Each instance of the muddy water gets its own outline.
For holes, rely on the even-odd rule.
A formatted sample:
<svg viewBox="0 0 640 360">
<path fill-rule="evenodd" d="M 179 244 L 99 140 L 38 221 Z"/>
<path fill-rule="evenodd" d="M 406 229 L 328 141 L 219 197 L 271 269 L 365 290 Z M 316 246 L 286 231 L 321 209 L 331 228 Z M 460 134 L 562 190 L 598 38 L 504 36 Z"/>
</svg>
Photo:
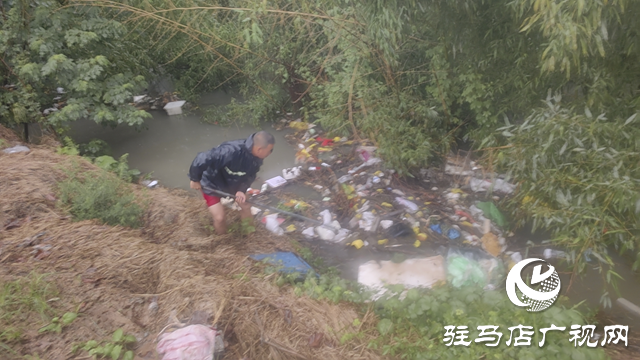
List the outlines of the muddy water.
<svg viewBox="0 0 640 360">
<path fill-rule="evenodd" d="M 71 125 L 71 137 L 78 143 L 85 143 L 95 138 L 106 141 L 111 148 L 115 158 L 127 153 L 129 166 L 145 173 L 150 173 L 166 187 L 189 189 L 189 181 L 187 174 L 190 165 L 197 153 L 208 150 L 225 141 L 244 138 L 257 131 L 262 130 L 270 131 L 276 137 L 276 145 L 272 154 L 265 161 L 257 177 L 265 179 L 282 174 L 282 169 L 293 166 L 295 149 L 287 143 L 284 136 L 288 130 L 276 131 L 269 125 L 263 125 L 261 129 L 250 126 L 236 126 L 224 127 L 201 122 L 199 113 L 168 116 L 164 110 L 150 111 L 153 117 L 144 122 L 145 130 L 138 131 L 128 126 L 120 126 L 114 129 L 103 127 L 91 121 L 77 121 Z M 200 107 L 221 106 L 230 102 L 232 95 L 221 91 L 203 96 Z"/>
</svg>

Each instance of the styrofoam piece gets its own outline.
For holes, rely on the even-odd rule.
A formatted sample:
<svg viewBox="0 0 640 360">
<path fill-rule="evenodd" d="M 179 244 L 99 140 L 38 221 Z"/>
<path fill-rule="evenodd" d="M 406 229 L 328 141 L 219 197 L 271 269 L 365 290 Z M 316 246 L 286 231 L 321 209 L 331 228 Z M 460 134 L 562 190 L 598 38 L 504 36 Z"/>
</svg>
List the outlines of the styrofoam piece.
<svg viewBox="0 0 640 360">
<path fill-rule="evenodd" d="M 180 101 L 170 102 L 165 105 L 164 109 L 167 113 L 169 115 L 177 115 L 182 114 L 182 106 L 187 102 L 183 100 Z"/>
<path fill-rule="evenodd" d="M 280 176 L 275 176 L 277 177 L 274 177 L 265 181 L 266 184 L 268 184 L 268 186 L 272 188 L 276 188 L 283 185 L 287 182 L 284 178 Z"/>
<path fill-rule="evenodd" d="M 391 261 L 382 261 L 378 262 L 373 260 L 360 265 L 358 273 L 358 282 L 374 291 L 373 300 L 377 299 L 386 292 L 385 285 L 401 284 L 408 288 L 422 287 L 429 288 L 441 281 L 446 281 L 447 276 L 443 257 L 439 255 L 433 257 L 408 259 L 401 263 L 395 263 Z"/>
<path fill-rule="evenodd" d="M 134 96 L 133 99 L 134 103 L 138 103 L 144 100 L 147 96 L 145 95 L 137 95 L 139 96 Z"/>
</svg>

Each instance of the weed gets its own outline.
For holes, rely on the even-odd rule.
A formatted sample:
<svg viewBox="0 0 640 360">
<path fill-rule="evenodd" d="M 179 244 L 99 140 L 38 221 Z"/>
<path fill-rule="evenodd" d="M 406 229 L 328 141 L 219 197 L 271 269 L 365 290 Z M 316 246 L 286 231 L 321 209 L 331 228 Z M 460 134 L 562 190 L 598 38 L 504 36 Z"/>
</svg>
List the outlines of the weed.
<svg viewBox="0 0 640 360">
<path fill-rule="evenodd" d="M 136 169 L 129 169 L 128 162 L 127 163 L 128 154 L 124 154 L 117 160 L 110 156 L 106 155 L 100 156 L 94 159 L 94 163 L 100 168 L 114 173 L 119 176 L 123 180 L 129 182 L 133 181 L 142 173 Z"/>
<path fill-rule="evenodd" d="M 57 296 L 57 290 L 50 283 L 46 281 L 46 275 L 33 272 L 26 277 L 5 283 L 0 286 L 0 330 L 0 354 L 5 354 L 9 353 L 15 355 L 9 344 L 21 341 L 23 333 L 28 329 L 21 328 L 21 324 L 29 324 L 29 320 L 33 317 L 39 317 L 42 322 L 46 322 L 53 312 L 53 310 L 49 305 L 48 300 Z"/>
<path fill-rule="evenodd" d="M 0 149 L 4 148 L 8 146 L 8 142 L 4 139 L 0 139 Z"/>
<path fill-rule="evenodd" d="M 141 217 L 144 211 L 144 206 L 137 203 L 136 198 L 121 180 L 105 172 L 99 172 L 92 176 L 85 176 L 84 179 L 80 179 L 77 172 L 70 172 L 67 179 L 58 184 L 58 188 L 61 202 L 69 207 L 69 211 L 78 220 L 97 219 L 106 224 L 126 226 L 134 228 L 141 225 Z"/>
<path fill-rule="evenodd" d="M 79 155 L 79 150 L 77 145 L 73 142 L 71 138 L 67 137 L 64 137 L 62 141 L 64 145 L 56 150 L 58 154 L 67 155 L 73 155 L 71 156 Z"/>
<path fill-rule="evenodd" d="M 32 272 L 28 277 L 5 283 L 0 292 L 0 321 L 15 324 L 17 320 L 23 320 L 31 313 L 37 313 L 43 321 L 47 321 L 52 310 L 47 301 L 57 295 L 57 290 L 49 283 L 45 279 L 47 275 Z"/>
<path fill-rule="evenodd" d="M 39 333 L 46 332 L 54 332 L 60 334 L 63 327 L 70 325 L 78 316 L 77 312 L 67 312 L 60 318 L 56 317 L 51 320 L 51 323 L 43 327 L 39 331 Z"/>
<path fill-rule="evenodd" d="M 254 225 L 252 225 L 252 220 L 250 219 L 242 219 L 240 222 L 232 224 L 229 228 L 228 231 L 230 233 L 237 233 L 241 236 L 246 236 L 256 231 L 256 229 Z"/>
<path fill-rule="evenodd" d="M 89 352 L 89 355 L 95 358 L 105 358 L 109 357 L 113 360 L 123 359 L 121 360 L 133 360 L 134 356 L 133 351 L 127 349 L 137 342 L 137 340 L 133 335 L 127 334 L 126 335 L 122 329 L 117 329 L 112 336 L 112 341 L 100 343 L 96 340 L 92 340 L 76 345 L 72 348 L 72 352 L 74 353 L 81 349 Z"/>
</svg>

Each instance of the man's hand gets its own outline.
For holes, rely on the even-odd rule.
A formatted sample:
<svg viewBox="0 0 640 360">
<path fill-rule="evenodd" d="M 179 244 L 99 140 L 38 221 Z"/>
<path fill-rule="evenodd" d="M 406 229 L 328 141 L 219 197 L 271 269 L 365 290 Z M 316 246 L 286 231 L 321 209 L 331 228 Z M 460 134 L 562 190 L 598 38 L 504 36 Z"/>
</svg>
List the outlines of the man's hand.
<svg viewBox="0 0 640 360">
<path fill-rule="evenodd" d="M 236 194 L 236 201 L 238 204 L 242 204 L 244 203 L 246 199 L 246 195 L 243 192 L 239 191 Z"/>
<path fill-rule="evenodd" d="M 192 189 L 201 190 L 201 186 L 200 182 L 198 182 L 190 181 L 190 186 Z"/>
</svg>

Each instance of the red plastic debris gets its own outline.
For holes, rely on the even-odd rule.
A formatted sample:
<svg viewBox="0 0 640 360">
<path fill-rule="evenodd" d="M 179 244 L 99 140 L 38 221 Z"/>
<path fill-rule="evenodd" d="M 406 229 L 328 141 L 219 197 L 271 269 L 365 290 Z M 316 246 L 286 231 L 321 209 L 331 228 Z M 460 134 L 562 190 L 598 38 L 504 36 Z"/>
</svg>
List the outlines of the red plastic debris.
<svg viewBox="0 0 640 360">
<path fill-rule="evenodd" d="M 334 140 L 330 139 L 323 138 L 319 136 L 315 139 L 319 142 L 321 142 L 321 144 L 320 146 L 324 147 L 328 146 L 332 146 L 333 145 L 333 141 Z"/>
</svg>

